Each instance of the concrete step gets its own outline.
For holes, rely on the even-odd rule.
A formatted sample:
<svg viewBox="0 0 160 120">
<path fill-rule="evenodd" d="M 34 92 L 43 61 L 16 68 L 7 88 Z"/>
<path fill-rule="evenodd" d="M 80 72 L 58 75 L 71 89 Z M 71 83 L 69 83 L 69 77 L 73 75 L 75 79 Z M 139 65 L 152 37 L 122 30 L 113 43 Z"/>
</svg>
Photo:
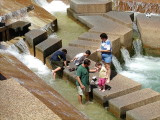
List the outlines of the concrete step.
<svg viewBox="0 0 160 120">
<path fill-rule="evenodd" d="M 126 116 L 126 120 L 152 120 L 154 119 L 159 120 L 160 118 L 160 101 L 156 101 L 158 102 L 155 102 L 139 107 L 132 110 L 127 111 Z"/>
<path fill-rule="evenodd" d="M 96 15 L 103 16 L 103 13 L 77 13 L 73 10 L 70 8 L 68 8 L 67 11 L 67 15 L 74 17 L 76 19 L 78 19 L 79 16 L 95 16 Z"/>
<path fill-rule="evenodd" d="M 99 91 L 98 87 L 97 89 L 96 87 L 93 91 L 93 98 L 98 101 L 98 102 L 104 106 L 108 106 L 108 102 L 109 100 L 120 96 L 125 95 L 127 94 L 141 89 L 141 85 L 138 83 L 126 77 L 119 74 L 118 74 L 114 76 L 111 80 L 109 84 L 107 84 L 106 88 L 109 89 L 104 92 Z"/>
<path fill-rule="evenodd" d="M 69 46 L 73 47 L 71 46 L 82 48 L 96 51 L 99 47 L 100 49 L 100 44 L 102 43 L 98 42 L 100 43 L 90 41 L 80 40 L 76 40 L 74 41 L 69 43 Z"/>
<path fill-rule="evenodd" d="M 47 119 L 52 119 L 61 120 L 61 118 L 57 115 L 49 108 L 37 98 L 21 85 L 16 81 L 20 81 L 20 80 L 16 78 L 16 79 L 11 78 L 3 81 L 0 81 L 0 95 L 1 93 L 0 102 L 0 108 L 4 108 L 2 109 L 0 109 L 0 114 L 1 112 L 0 118 L 1 120 L 10 119 L 14 120 L 23 119 L 29 120 Z"/>
<path fill-rule="evenodd" d="M 155 102 L 160 100 L 160 94 L 157 92 L 156 92 L 149 88 L 145 88 L 147 89 L 138 90 L 140 91 L 133 92 L 129 94 L 125 95 L 109 100 L 109 111 L 113 113 L 116 117 L 121 118 L 125 117 L 127 111 L 130 110 L 137 108 L 150 103 Z"/>
<path fill-rule="evenodd" d="M 121 44 L 127 48 L 131 47 L 132 43 L 132 29 L 129 28 L 116 22 L 115 22 L 112 20 L 102 16 L 79 16 L 79 20 L 83 23 L 90 28 L 89 32 L 100 33 L 98 34 L 103 33 L 107 33 L 108 35 L 112 35 L 119 36 L 120 38 Z"/>
<path fill-rule="evenodd" d="M 106 1 L 90 0 L 71 0 L 70 3 L 70 8 L 74 11 L 76 12 L 74 13 L 104 13 L 109 11 L 112 10 L 112 2 L 110 1 Z"/>
<path fill-rule="evenodd" d="M 100 34 L 98 33 L 86 32 L 82 34 L 77 38 L 80 40 L 90 41 L 93 42 L 97 42 L 97 44 L 101 43 L 102 39 L 101 41 Z M 116 56 L 118 56 L 120 49 L 121 45 L 120 47 L 120 38 L 117 36 L 112 35 L 108 35 L 108 39 L 112 42 L 112 53 Z"/>
<path fill-rule="evenodd" d="M 47 56 L 51 55 L 51 54 L 62 47 L 62 40 L 61 40 L 57 38 L 52 38 L 54 37 L 50 38 L 47 39 L 35 46 L 35 56 L 39 59 L 45 64 L 46 62 L 46 60 L 45 60 Z"/>
<path fill-rule="evenodd" d="M 134 13 L 132 12 L 126 12 L 114 11 L 110 11 L 108 12 L 103 14 L 103 16 L 108 18 L 114 21 L 126 26 L 130 28 L 132 28 L 132 20 L 134 20 Z"/>
<path fill-rule="evenodd" d="M 29 49 L 30 53 L 35 56 L 35 46 L 46 39 L 47 39 L 47 32 L 39 29 L 34 29 L 25 34 L 25 40 Z"/>
</svg>

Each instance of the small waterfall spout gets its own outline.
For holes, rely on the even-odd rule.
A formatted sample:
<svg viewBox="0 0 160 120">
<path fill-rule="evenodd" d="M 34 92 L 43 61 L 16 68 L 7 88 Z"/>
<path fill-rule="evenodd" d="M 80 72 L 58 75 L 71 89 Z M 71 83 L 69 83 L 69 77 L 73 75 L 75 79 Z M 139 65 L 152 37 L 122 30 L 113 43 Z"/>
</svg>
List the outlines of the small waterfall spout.
<svg viewBox="0 0 160 120">
<path fill-rule="evenodd" d="M 141 40 L 137 39 L 133 41 L 133 44 L 136 57 L 137 56 L 141 56 L 143 52 L 142 51 L 142 44 Z"/>
<path fill-rule="evenodd" d="M 112 62 L 116 70 L 116 72 L 119 72 L 117 73 L 122 72 L 122 68 L 119 61 L 118 60 L 115 56 L 112 56 Z"/>
<path fill-rule="evenodd" d="M 122 56 L 126 64 L 129 63 L 130 63 L 131 60 L 130 55 L 127 49 L 123 48 L 121 48 L 121 50 Z"/>
<path fill-rule="evenodd" d="M 25 40 L 21 39 L 16 43 L 15 42 L 15 46 L 18 47 L 21 52 L 25 54 L 30 54 L 28 47 L 24 41 Z"/>
</svg>

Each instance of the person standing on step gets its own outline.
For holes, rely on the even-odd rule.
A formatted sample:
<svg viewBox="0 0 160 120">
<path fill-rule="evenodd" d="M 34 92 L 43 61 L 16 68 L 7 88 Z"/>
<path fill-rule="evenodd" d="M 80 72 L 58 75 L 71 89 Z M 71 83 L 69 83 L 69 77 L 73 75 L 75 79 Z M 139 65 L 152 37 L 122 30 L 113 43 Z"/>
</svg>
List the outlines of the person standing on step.
<svg viewBox="0 0 160 120">
<path fill-rule="evenodd" d="M 84 53 L 80 53 L 75 56 L 71 61 L 72 62 L 74 62 L 74 65 L 77 67 L 75 68 L 70 68 L 69 71 L 72 71 L 78 68 L 78 66 L 82 64 L 85 58 L 89 56 L 91 54 L 90 50 L 86 50 L 86 52 Z"/>
<path fill-rule="evenodd" d="M 105 87 L 106 83 L 109 83 L 108 79 L 108 75 L 106 74 L 107 72 L 106 68 L 101 64 L 103 63 L 97 62 L 95 65 L 95 66 L 98 70 L 99 71 L 99 75 L 98 82 L 99 90 L 103 92 L 105 91 Z"/>
<path fill-rule="evenodd" d="M 53 78 L 55 81 L 56 76 L 56 72 L 60 70 L 63 70 L 65 66 L 66 67 L 67 67 L 67 63 L 66 58 L 67 50 L 66 49 L 62 49 L 62 51 L 56 51 L 51 57 L 50 62 L 51 60 L 52 69 L 54 69 L 54 70 L 52 70 Z M 55 69 L 54 68 L 54 66 L 58 67 Z"/>
<path fill-rule="evenodd" d="M 77 76 L 76 84 L 78 91 L 78 101 L 81 105 L 82 103 L 82 96 L 85 95 L 86 101 L 87 102 L 89 102 L 89 97 L 90 87 L 89 76 L 89 72 L 95 72 L 98 70 L 94 69 L 89 69 L 89 67 L 91 63 L 91 61 L 89 59 L 85 59 L 83 63 L 78 67 L 76 72 Z"/>
<path fill-rule="evenodd" d="M 112 55 L 112 47 L 111 42 L 108 38 L 108 37 L 106 33 L 102 33 L 101 35 L 100 33 L 100 37 L 102 41 L 101 46 L 101 48 L 96 50 L 98 51 L 96 52 L 101 52 L 101 54 L 102 60 L 104 64 L 106 69 L 107 69 L 108 80 L 110 81 L 111 69 Z"/>
</svg>

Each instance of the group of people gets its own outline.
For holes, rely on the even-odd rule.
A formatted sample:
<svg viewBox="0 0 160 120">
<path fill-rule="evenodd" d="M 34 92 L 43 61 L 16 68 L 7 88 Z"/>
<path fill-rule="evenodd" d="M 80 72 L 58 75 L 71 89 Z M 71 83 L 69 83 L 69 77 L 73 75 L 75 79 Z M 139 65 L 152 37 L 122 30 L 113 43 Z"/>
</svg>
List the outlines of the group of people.
<svg viewBox="0 0 160 120">
<path fill-rule="evenodd" d="M 112 47 L 111 42 L 108 38 L 107 34 L 105 33 L 99 34 L 102 41 L 100 49 L 97 49 L 96 51 L 101 53 L 102 63 L 101 62 L 97 62 L 94 69 L 89 69 L 91 62 L 87 57 L 91 54 L 90 50 L 88 50 L 84 53 L 80 53 L 75 56 L 70 62 L 74 62 L 77 78 L 76 82 L 78 93 L 78 100 L 81 105 L 82 103 L 82 96 L 85 95 L 86 99 L 86 101 L 89 101 L 90 84 L 89 79 L 89 73 L 92 72 L 99 72 L 98 85 L 100 91 L 104 92 L 105 90 L 105 84 L 110 82 L 111 69 L 112 53 Z M 57 78 L 56 77 L 56 73 L 57 71 L 65 69 L 65 67 L 69 67 L 67 63 L 66 57 L 67 51 L 66 49 L 62 49 L 62 51 L 57 51 L 52 55 L 51 60 L 51 64 L 55 66 L 56 64 L 57 68 L 53 70 L 52 71 L 53 75 L 53 79 Z M 69 71 L 71 69 L 70 67 Z"/>
</svg>

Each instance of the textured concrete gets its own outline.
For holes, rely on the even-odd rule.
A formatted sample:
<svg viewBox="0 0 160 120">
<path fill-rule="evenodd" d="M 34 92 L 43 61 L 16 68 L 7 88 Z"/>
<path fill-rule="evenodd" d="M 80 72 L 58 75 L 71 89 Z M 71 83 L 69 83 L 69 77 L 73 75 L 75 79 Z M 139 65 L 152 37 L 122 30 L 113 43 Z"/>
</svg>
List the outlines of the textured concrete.
<svg viewBox="0 0 160 120">
<path fill-rule="evenodd" d="M 18 82 L 35 96 L 49 108 L 61 118 L 67 120 L 77 120 L 75 119 L 84 120 L 88 120 L 88 118 L 82 113 L 73 106 L 66 101 L 61 95 L 48 85 L 41 79 L 35 74 L 27 67 L 17 59 L 13 56 L 8 53 L 4 52 L 0 52 L 0 73 L 5 77 L 8 79 L 14 77 L 12 78 L 17 78 Z"/>
<path fill-rule="evenodd" d="M 104 92 L 99 91 L 99 89 L 97 88 L 93 90 L 93 98 L 97 100 L 100 103 L 104 105 L 108 105 L 108 100 L 124 95 L 126 95 L 127 94 L 141 89 L 141 85 L 138 83 L 126 77 L 119 74 L 116 75 L 116 76 L 112 78 L 110 83 L 106 85 L 108 85 L 107 87 L 111 90 L 107 90 Z"/>
<path fill-rule="evenodd" d="M 11 79 L 0 81 L 0 96 L 1 94 L 0 101 L 0 119 L 3 120 L 9 119 L 12 120 L 33 120 L 47 120 L 52 119 L 57 120 L 61 120 L 61 118 L 59 117 L 45 105 L 38 99 L 33 95 L 26 89 L 19 84 L 16 80 L 11 78 Z"/>
<path fill-rule="evenodd" d="M 91 42 L 95 42 L 98 44 L 96 45 L 99 49 L 100 48 L 100 44 L 102 40 L 101 41 L 100 34 L 98 33 L 87 32 L 82 34 L 78 37 L 78 39 L 86 41 L 90 41 L 91 44 Z M 120 46 L 121 48 L 120 43 L 120 38 L 117 36 L 112 35 L 108 35 L 108 39 L 111 41 L 112 45 L 112 50 L 114 55 L 118 58 L 120 54 Z M 85 45 L 90 46 L 92 45 L 90 44 L 86 45 L 88 44 Z M 95 48 L 94 51 L 96 50 Z"/>
<path fill-rule="evenodd" d="M 143 41 L 143 46 L 145 50 L 145 52 L 149 55 L 151 55 L 160 56 L 160 28 L 159 30 L 160 26 L 160 16 L 151 16 L 150 18 L 145 16 L 144 14 L 141 14 L 137 16 L 137 24 L 141 35 L 142 43 Z"/>
<path fill-rule="evenodd" d="M 35 46 L 46 39 L 47 39 L 47 32 L 44 31 L 39 29 L 35 29 L 33 30 L 32 30 L 25 34 L 25 40 L 27 44 L 31 54 L 35 56 Z"/>
<path fill-rule="evenodd" d="M 132 28 L 132 20 L 134 20 L 134 13 L 132 12 L 126 12 L 112 11 L 108 11 L 110 12 L 104 13 L 104 17 L 106 17 L 112 19 L 114 21 L 124 25 L 130 28 Z"/>
<path fill-rule="evenodd" d="M 121 118 L 119 117 L 124 117 L 126 113 L 126 111 L 131 110 L 138 107 L 160 100 L 160 94 L 157 92 L 156 92 L 149 88 L 145 88 L 147 89 L 138 90 L 140 91 L 133 92 L 129 94 L 121 96 L 120 97 L 109 100 L 109 111 L 113 113 L 116 117 Z"/>
<path fill-rule="evenodd" d="M 46 61 L 47 60 L 45 60 L 47 56 L 51 55 L 51 54 L 62 47 L 62 40 L 61 40 L 57 38 L 49 38 L 47 39 L 35 46 L 36 57 L 41 60 L 45 65 Z"/>
<path fill-rule="evenodd" d="M 112 10 L 112 2 L 108 1 L 104 1 L 92 0 L 71 0 L 70 3 L 70 8 L 77 13 L 104 13 L 109 11 Z"/>
<path fill-rule="evenodd" d="M 120 11 L 132 11 L 144 13 L 158 13 L 158 14 L 160 13 L 160 9 L 159 5 L 160 1 L 158 0 L 135 0 L 137 1 L 129 0 L 117 0 L 115 4 L 116 4 L 115 9 L 119 10 Z"/>
<path fill-rule="evenodd" d="M 126 120 L 159 120 L 160 118 L 160 101 L 156 101 L 158 102 L 155 102 L 145 105 L 141 107 L 136 108 L 132 110 L 127 111 L 126 116 Z"/>
<path fill-rule="evenodd" d="M 80 16 L 79 19 L 80 21 L 90 28 L 92 28 L 88 31 L 96 33 L 102 33 L 104 32 L 108 34 L 109 35 L 113 35 L 118 36 L 120 37 L 120 41 L 123 46 L 127 48 L 131 47 L 132 41 L 132 29 L 131 29 L 109 19 L 105 17 L 101 16 Z"/>
</svg>

